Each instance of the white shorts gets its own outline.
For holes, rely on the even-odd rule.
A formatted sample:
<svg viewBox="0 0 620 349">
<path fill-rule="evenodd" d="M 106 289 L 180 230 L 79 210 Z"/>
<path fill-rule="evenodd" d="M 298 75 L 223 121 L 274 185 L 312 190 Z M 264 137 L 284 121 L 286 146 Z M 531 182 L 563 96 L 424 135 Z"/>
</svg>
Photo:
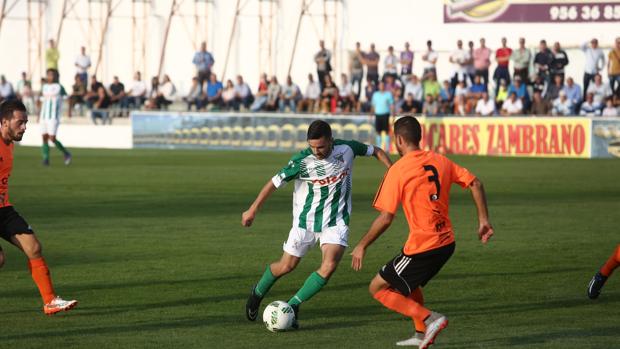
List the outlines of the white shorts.
<svg viewBox="0 0 620 349">
<path fill-rule="evenodd" d="M 324 229 L 323 232 L 317 233 L 297 227 L 293 227 L 290 231 L 288 239 L 284 244 L 283 247 L 284 252 L 297 257 L 303 257 L 311 247 L 315 245 L 317 241 L 320 241 L 320 245 L 327 244 L 335 244 L 347 247 L 348 245 L 348 236 L 349 230 L 348 226 L 335 226 Z"/>
<path fill-rule="evenodd" d="M 59 120 L 51 119 L 47 120 L 42 120 L 40 121 L 41 125 L 41 134 L 46 134 L 56 136 L 57 132 L 60 122 Z"/>
</svg>

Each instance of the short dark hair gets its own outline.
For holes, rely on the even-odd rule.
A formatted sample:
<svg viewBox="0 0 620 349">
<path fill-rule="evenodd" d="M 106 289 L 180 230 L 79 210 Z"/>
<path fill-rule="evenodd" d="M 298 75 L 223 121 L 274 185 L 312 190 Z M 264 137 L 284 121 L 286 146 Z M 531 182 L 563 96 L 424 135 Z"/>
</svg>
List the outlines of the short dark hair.
<svg viewBox="0 0 620 349">
<path fill-rule="evenodd" d="M 16 99 L 12 99 L 10 100 L 6 100 L 0 103 L 0 120 L 8 120 L 12 119 L 14 112 L 17 111 L 27 112 L 27 109 L 24 104 L 20 101 Z"/>
<path fill-rule="evenodd" d="M 332 137 L 332 131 L 330 125 L 326 122 L 322 120 L 314 120 L 310 125 L 308 129 L 307 136 L 307 140 L 312 140 L 319 139 L 325 137 L 329 139 L 333 138 Z"/>
<path fill-rule="evenodd" d="M 406 142 L 419 146 L 421 138 L 421 127 L 418 121 L 415 117 L 411 116 L 405 116 L 400 118 L 395 122 L 394 127 L 394 133 L 404 138 Z"/>
</svg>

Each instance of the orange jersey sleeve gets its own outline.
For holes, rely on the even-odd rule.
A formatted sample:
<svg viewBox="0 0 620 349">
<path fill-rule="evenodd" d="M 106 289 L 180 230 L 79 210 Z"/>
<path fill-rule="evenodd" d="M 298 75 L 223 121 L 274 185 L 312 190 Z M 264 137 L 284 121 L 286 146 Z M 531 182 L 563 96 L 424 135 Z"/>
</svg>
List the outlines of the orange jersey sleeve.
<svg viewBox="0 0 620 349">
<path fill-rule="evenodd" d="M 391 167 L 385 175 L 374 199 L 373 206 L 378 210 L 388 212 L 395 215 L 401 202 L 401 196 L 399 178 L 399 172 L 397 168 Z"/>
</svg>

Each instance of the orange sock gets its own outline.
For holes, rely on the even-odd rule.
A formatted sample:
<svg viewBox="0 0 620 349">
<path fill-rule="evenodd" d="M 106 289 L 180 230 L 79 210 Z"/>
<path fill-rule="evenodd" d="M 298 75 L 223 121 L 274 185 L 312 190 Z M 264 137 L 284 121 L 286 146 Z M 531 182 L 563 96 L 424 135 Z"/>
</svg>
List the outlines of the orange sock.
<svg viewBox="0 0 620 349">
<path fill-rule="evenodd" d="M 31 272 L 32 277 L 38 288 L 45 305 L 54 299 L 55 295 L 48 267 L 44 259 L 41 256 L 41 258 L 29 260 L 29 268 Z"/>
<path fill-rule="evenodd" d="M 384 289 L 374 294 L 373 297 L 389 309 L 390 309 L 409 317 L 422 322 L 430 315 L 430 311 L 417 302 L 410 298 L 404 296 L 398 292 L 391 289 Z"/>
<path fill-rule="evenodd" d="M 607 277 L 611 275 L 615 268 L 616 269 L 620 264 L 620 245 L 618 245 L 615 250 L 614 252 L 603 266 L 600 271 L 602 275 Z"/>
<path fill-rule="evenodd" d="M 418 287 L 413 291 L 409 297 L 419 304 L 423 306 L 424 304 L 424 299 L 422 291 L 420 287 Z M 424 321 L 413 318 L 414 325 L 416 332 L 419 332 L 424 333 L 426 330 L 426 326 L 424 322 Z"/>
</svg>

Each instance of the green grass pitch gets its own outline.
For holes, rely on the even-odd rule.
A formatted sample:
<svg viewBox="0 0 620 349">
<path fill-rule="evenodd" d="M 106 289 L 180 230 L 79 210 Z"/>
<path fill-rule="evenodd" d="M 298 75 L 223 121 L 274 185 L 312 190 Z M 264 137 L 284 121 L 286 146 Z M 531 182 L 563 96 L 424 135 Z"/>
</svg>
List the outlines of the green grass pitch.
<svg viewBox="0 0 620 349">
<path fill-rule="evenodd" d="M 391 228 L 369 249 L 362 272 L 352 272 L 348 252 L 337 272 L 322 292 L 302 306 L 300 331 L 274 334 L 267 331 L 261 322 L 251 323 L 244 318 L 244 305 L 251 286 L 257 281 L 267 264 L 279 257 L 291 223 L 291 185 L 276 193 L 265 205 L 250 230 L 240 227 L 240 216 L 265 182 L 288 161 L 290 154 L 247 152 L 137 150 L 75 150 L 71 167 L 62 167 L 60 155 L 54 151 L 51 168 L 41 168 L 39 149 L 18 147 L 11 182 L 11 201 L 34 228 L 42 241 L 58 294 L 81 301 L 75 310 L 49 318 L 42 314 L 39 295 L 27 271 L 25 258 L 13 247 L 0 240 L 8 258 L 0 274 L 0 348 L 287 348 L 386 348 L 411 335 L 411 321 L 384 308 L 367 293 L 367 285 L 380 266 L 395 255 L 406 238 L 406 224 L 401 213 Z M 437 277 L 423 290 L 429 307 L 447 315 L 451 322 L 432 348 L 620 348 L 620 273 L 609 280 L 599 301 L 590 301 L 586 296 L 586 283 L 620 241 L 620 161 L 452 157 L 484 180 L 496 235 L 486 247 L 477 242 L 475 209 L 468 192 L 454 186 L 450 211 L 457 237 L 457 251 Z M 350 244 L 355 245 L 376 215 L 370 204 L 384 169 L 375 159 L 359 158 L 355 163 Z M 293 273 L 279 280 L 261 307 L 273 300 L 287 300 L 319 264 L 320 252 L 314 248 Z"/>
</svg>

